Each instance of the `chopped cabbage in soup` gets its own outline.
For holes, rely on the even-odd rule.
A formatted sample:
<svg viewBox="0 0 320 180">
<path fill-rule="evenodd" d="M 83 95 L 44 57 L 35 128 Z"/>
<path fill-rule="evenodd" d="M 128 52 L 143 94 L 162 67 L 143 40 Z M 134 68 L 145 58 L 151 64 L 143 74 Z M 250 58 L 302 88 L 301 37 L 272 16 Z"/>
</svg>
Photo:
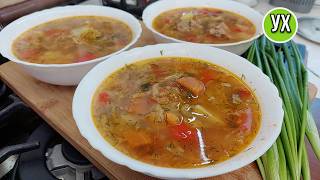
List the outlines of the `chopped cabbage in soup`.
<svg viewBox="0 0 320 180">
<path fill-rule="evenodd" d="M 41 64 L 62 64 L 75 63 L 87 61 L 108 55 L 125 47 L 132 39 L 132 32 L 128 25 L 118 20 L 107 17 L 99 16 L 77 16 L 73 17 L 68 17 L 55 20 L 39 25 L 25 32 L 14 41 L 12 49 L 14 54 L 20 59 L 29 62 Z"/>
<path fill-rule="evenodd" d="M 163 34 L 180 40 L 198 43 L 215 44 L 230 43 L 237 42 L 249 39 L 255 34 L 256 30 L 255 26 L 251 21 L 244 17 L 235 13 L 228 11 L 219 9 L 209 8 L 180 8 L 167 11 L 162 13 L 154 19 L 153 24 L 154 29 Z"/>
</svg>

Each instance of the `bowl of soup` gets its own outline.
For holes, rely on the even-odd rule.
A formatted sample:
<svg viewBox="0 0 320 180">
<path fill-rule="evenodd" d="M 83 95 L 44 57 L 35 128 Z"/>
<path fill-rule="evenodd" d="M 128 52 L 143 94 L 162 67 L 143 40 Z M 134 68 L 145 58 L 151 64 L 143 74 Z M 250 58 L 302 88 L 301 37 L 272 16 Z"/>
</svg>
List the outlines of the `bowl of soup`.
<svg viewBox="0 0 320 180">
<path fill-rule="evenodd" d="M 86 138 L 93 148 L 97 149 L 106 157 L 114 162 L 128 167 L 133 170 L 152 176 L 165 179 L 192 179 L 213 176 L 229 172 L 242 167 L 252 162 L 266 152 L 275 141 L 280 132 L 283 118 L 282 102 L 276 88 L 263 72 L 243 58 L 229 52 L 209 46 L 190 44 L 170 43 L 147 46 L 133 49 L 114 56 L 96 66 L 82 79 L 77 88 L 73 99 L 72 110 L 74 118 L 82 136 Z"/>
<path fill-rule="evenodd" d="M 240 3 L 232 1 L 210 0 L 185 0 L 181 1 L 161 0 L 150 5 L 144 10 L 142 18 L 144 23 L 149 30 L 152 31 L 157 41 L 162 43 L 179 42 L 184 42 L 204 44 L 220 48 L 239 55 L 243 54 L 250 46 L 253 42 L 253 40 L 259 37 L 263 33 L 262 28 L 262 21 L 263 17 L 260 13 L 249 7 Z"/>
<path fill-rule="evenodd" d="M 111 56 L 127 49 L 134 45 L 140 36 L 142 30 L 139 22 L 135 17 L 128 13 L 114 8 L 99 6 L 84 6 L 72 6 L 58 7 L 37 12 L 31 14 L 18 19 L 7 26 L 0 32 L 0 40 L 1 38 L 0 50 L 2 55 L 12 61 L 22 66 L 21 67 L 35 78 L 48 83 L 60 85 L 74 85 L 78 84 L 82 77 L 95 65 Z"/>
</svg>

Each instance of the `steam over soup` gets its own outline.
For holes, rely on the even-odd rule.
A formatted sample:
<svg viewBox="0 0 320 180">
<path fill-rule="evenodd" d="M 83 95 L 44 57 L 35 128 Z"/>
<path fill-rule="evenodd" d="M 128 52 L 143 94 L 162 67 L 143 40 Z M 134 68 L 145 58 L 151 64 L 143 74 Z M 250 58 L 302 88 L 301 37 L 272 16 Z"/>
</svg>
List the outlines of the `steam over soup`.
<svg viewBox="0 0 320 180">
<path fill-rule="evenodd" d="M 180 40 L 198 43 L 214 44 L 229 43 L 237 42 L 245 40 L 251 38 L 256 33 L 256 29 L 253 23 L 246 18 L 242 16 L 232 12 L 224 10 L 219 9 L 207 8 L 181 8 L 167 11 L 161 14 L 154 19 L 153 24 L 154 29 L 159 32 L 163 34 Z"/>
<path fill-rule="evenodd" d="M 249 145 L 258 132 L 260 124 L 260 112 L 259 105 L 254 95 L 244 82 L 228 71 L 220 67 L 201 60 L 178 57 L 161 57 L 146 60 L 125 66 L 108 77 L 97 89 L 92 102 L 92 114 L 94 122 L 101 135 L 118 150 L 138 160 L 158 166 L 178 168 L 188 168 L 209 165 L 228 159 L 241 151 Z"/>
<path fill-rule="evenodd" d="M 81 62 L 90 60 L 110 54 L 123 48 L 132 41 L 132 32 L 128 25 L 118 20 L 107 17 L 99 16 L 78 16 L 74 17 L 68 17 L 55 20 L 39 25 L 25 32 L 17 38 L 13 44 L 13 52 L 19 59 L 33 63 L 44 64 L 64 64 Z"/>
</svg>

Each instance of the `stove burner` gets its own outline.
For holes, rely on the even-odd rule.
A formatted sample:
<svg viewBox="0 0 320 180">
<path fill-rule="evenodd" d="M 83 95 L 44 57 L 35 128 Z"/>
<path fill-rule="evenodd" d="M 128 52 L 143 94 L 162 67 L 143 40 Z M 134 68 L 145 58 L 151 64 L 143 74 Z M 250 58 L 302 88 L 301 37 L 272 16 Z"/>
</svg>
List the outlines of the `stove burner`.
<svg viewBox="0 0 320 180">
<path fill-rule="evenodd" d="M 10 145 L 16 144 L 23 143 L 30 134 L 32 130 L 36 128 L 39 124 L 40 117 L 34 112 L 26 105 L 16 96 L 10 93 L 12 91 L 7 90 L 5 85 L 1 86 L 1 82 L 0 84 L 0 136 L 5 138 L 0 138 L 0 148 Z"/>
<path fill-rule="evenodd" d="M 106 179 L 106 177 L 101 173 L 84 157 L 69 144 L 64 140 L 52 129 L 46 124 L 42 124 L 31 134 L 27 141 L 27 142 L 31 142 L 35 141 L 40 142 L 40 148 L 32 151 L 21 154 L 19 159 L 19 163 L 16 164 L 17 174 L 20 180 L 32 180 L 36 179 L 45 180 L 54 180 L 58 179 L 67 180 L 95 180 Z"/>
<path fill-rule="evenodd" d="M 75 164 L 82 165 L 89 165 L 90 163 L 87 159 L 78 152 L 75 148 L 65 141 L 63 141 L 61 146 L 61 150 L 63 155 L 66 159 L 67 160 Z"/>
<path fill-rule="evenodd" d="M 46 163 L 49 170 L 56 178 L 66 180 L 81 180 L 90 179 L 90 173 L 93 166 L 84 158 L 87 162 L 87 163 L 83 165 L 81 164 L 76 164 L 68 160 L 64 154 L 66 154 L 63 150 L 63 145 L 66 145 L 66 143 L 62 144 L 58 144 L 48 150 L 46 154 L 47 159 Z M 73 151 L 69 154 L 72 158 L 73 156 Z"/>
</svg>

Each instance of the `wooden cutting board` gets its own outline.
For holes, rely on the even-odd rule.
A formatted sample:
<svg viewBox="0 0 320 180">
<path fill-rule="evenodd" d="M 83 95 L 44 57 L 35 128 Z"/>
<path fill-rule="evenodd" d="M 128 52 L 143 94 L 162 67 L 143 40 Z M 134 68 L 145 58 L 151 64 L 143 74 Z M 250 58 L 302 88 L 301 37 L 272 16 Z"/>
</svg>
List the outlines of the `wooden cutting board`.
<svg viewBox="0 0 320 180">
<path fill-rule="evenodd" d="M 16 4 L 26 1 L 24 0 L 0 0 L 0 8 L 2 8 Z"/>
<path fill-rule="evenodd" d="M 69 87 L 52 85 L 41 82 L 33 78 L 20 69 L 18 65 L 12 62 L 8 62 L 0 66 L 0 76 L 3 81 L 25 102 L 35 111 L 52 127 L 59 133 L 96 166 L 111 179 L 118 179 L 122 180 L 127 179 L 138 179 L 140 180 L 155 179 L 153 178 L 131 170 L 126 167 L 116 164 L 107 159 L 99 152 L 93 149 L 89 144 L 86 139 L 81 136 L 78 130 L 72 115 L 72 100 L 75 88 L 76 87 Z M 261 178 L 259 171 L 255 163 L 253 162 L 247 166 L 227 174 L 206 179 L 228 180 L 231 179 L 241 179 L 260 180 Z M 143 36 L 137 44 L 136 46 L 140 46 L 148 44 L 154 44 L 155 42 L 151 34 L 144 28 Z M 316 91 L 316 88 L 312 88 L 312 92 Z"/>
</svg>

